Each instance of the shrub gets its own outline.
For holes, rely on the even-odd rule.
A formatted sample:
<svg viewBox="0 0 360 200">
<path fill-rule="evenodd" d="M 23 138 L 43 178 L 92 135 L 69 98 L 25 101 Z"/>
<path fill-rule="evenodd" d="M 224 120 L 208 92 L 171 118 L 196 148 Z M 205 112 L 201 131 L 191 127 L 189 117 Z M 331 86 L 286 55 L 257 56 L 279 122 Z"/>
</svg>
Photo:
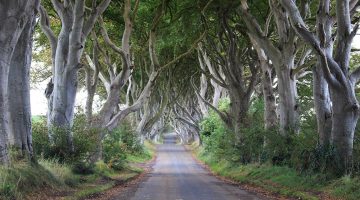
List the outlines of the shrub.
<svg viewBox="0 0 360 200">
<path fill-rule="evenodd" d="M 103 141 L 103 156 L 104 162 L 114 169 L 119 170 L 123 169 L 126 163 L 126 159 L 128 154 L 141 154 L 145 153 L 143 146 L 140 142 L 136 133 L 131 127 L 129 123 L 124 122 L 117 128 L 112 132 L 106 135 L 105 139 Z"/>
<path fill-rule="evenodd" d="M 331 146 L 322 146 L 318 145 L 318 136 L 316 132 L 316 121 L 315 116 L 311 113 L 304 114 L 301 120 L 301 131 L 295 135 L 295 133 L 284 136 L 277 131 L 277 127 L 272 130 L 265 130 L 263 119 L 264 105 L 262 100 L 255 100 L 252 104 L 244 124 L 241 129 L 242 139 L 242 144 L 235 144 L 235 134 L 230 130 L 228 130 L 217 113 L 210 111 L 208 116 L 204 118 L 200 124 L 201 129 L 200 134 L 203 144 L 203 154 L 208 155 L 217 160 L 226 160 L 230 162 L 235 162 L 244 164 L 253 163 L 264 163 L 268 162 L 274 165 L 287 166 L 294 168 L 301 172 L 316 172 L 339 175 L 338 170 L 339 166 L 339 160 L 336 156 L 336 150 Z M 354 144 L 354 157 L 360 155 L 359 151 L 360 142 Z M 226 100 L 221 102 L 219 106 L 223 111 L 228 109 L 228 101 Z M 359 162 L 355 163 L 354 168 L 360 166 Z"/>
<path fill-rule="evenodd" d="M 72 164 L 72 172 L 76 173 L 77 174 L 87 175 L 88 174 L 93 174 L 94 172 L 95 164 L 91 163 L 93 162 L 85 161 L 77 161 Z"/>
<path fill-rule="evenodd" d="M 32 139 L 34 154 L 39 157 L 48 157 L 48 153 L 50 149 L 50 145 L 48 135 L 48 130 L 46 122 L 46 119 L 38 119 L 37 117 L 37 120 L 33 120 L 32 125 Z"/>
<path fill-rule="evenodd" d="M 33 143 L 35 154 L 39 157 L 46 159 L 56 160 L 62 163 L 70 164 L 73 168 L 73 172 L 81 174 L 88 174 L 94 172 L 94 165 L 89 161 L 96 147 L 99 131 L 98 129 L 89 128 L 86 124 L 85 116 L 83 115 L 77 114 L 74 120 L 74 124 L 71 131 L 73 139 L 74 150 L 67 148 L 68 144 L 67 137 L 67 130 L 56 128 L 52 129 L 51 143 L 49 142 L 48 131 L 45 119 L 40 120 L 38 119 L 33 122 Z M 107 134 L 102 142 L 103 146 L 103 156 L 104 162 L 114 169 L 120 170 L 125 167 L 127 155 L 140 155 L 145 153 L 143 146 L 140 142 L 138 136 L 135 131 L 131 128 L 130 123 L 124 122 L 112 132 Z"/>
<path fill-rule="evenodd" d="M 61 162 L 73 163 L 78 164 L 78 162 L 86 162 L 92 151 L 95 149 L 98 130 L 90 128 L 86 125 L 85 118 L 83 115 L 76 115 L 73 126 L 71 132 L 73 137 L 73 141 L 74 149 L 65 148 L 68 146 L 68 142 L 67 137 L 68 131 L 60 128 L 53 128 L 51 136 L 51 143 L 48 134 L 48 130 L 45 119 L 33 121 L 33 144 L 35 155 L 42 158 L 49 159 L 55 159 Z"/>
</svg>

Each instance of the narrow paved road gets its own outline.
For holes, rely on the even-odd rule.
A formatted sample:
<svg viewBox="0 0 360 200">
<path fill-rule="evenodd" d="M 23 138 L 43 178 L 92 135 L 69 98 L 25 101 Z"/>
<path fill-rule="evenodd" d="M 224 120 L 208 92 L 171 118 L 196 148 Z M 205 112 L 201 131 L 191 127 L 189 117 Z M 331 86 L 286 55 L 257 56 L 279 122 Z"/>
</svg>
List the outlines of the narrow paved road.
<svg viewBox="0 0 360 200">
<path fill-rule="evenodd" d="M 235 186 L 230 185 L 212 176 L 205 170 L 194 160 L 189 152 L 187 152 L 183 146 L 175 144 L 176 139 L 175 135 L 170 134 L 165 136 L 164 144 L 158 146 L 158 156 L 153 171 L 149 174 L 149 178 L 145 182 L 141 183 L 134 195 L 131 199 L 134 200 L 213 200 L 246 200 L 265 199 L 240 189 Z"/>
</svg>

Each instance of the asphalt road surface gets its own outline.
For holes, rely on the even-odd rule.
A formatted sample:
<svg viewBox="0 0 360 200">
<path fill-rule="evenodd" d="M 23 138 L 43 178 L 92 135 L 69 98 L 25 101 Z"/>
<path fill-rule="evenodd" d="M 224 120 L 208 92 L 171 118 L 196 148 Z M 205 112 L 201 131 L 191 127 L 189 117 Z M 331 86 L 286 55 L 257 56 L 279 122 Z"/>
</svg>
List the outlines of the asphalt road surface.
<svg viewBox="0 0 360 200">
<path fill-rule="evenodd" d="M 176 136 L 173 134 L 169 134 L 164 137 L 164 144 L 158 146 L 158 156 L 152 172 L 149 174 L 149 178 L 144 182 L 140 184 L 137 190 L 131 200 L 212 200 L 246 200 L 265 199 L 249 192 L 240 189 L 239 187 L 228 184 L 211 175 L 196 162 L 191 155 L 182 145 L 176 145 Z"/>
</svg>

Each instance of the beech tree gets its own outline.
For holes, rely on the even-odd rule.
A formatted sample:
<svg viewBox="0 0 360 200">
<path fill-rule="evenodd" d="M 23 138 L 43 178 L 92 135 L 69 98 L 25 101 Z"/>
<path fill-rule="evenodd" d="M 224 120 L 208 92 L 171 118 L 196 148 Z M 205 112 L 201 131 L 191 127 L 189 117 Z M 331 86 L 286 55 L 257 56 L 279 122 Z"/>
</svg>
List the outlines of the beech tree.
<svg viewBox="0 0 360 200">
<path fill-rule="evenodd" d="M 140 137 L 142 137 L 147 135 L 150 136 L 146 138 L 150 138 L 154 133 L 155 135 L 155 129 L 161 129 L 163 125 L 163 116 L 166 109 L 170 103 L 168 98 L 170 89 L 170 83 L 168 83 L 163 90 L 162 88 L 161 90 L 161 86 L 158 86 L 157 95 L 153 94 L 149 100 L 144 104 L 144 113 L 141 118 L 141 120 L 138 125 L 136 129 L 136 131 Z M 169 76 L 168 82 L 170 82 L 171 78 Z"/>
<path fill-rule="evenodd" d="M 185 57 L 191 54 L 196 47 L 198 43 L 202 40 L 205 35 L 204 33 L 200 35 L 200 37 L 195 40 L 186 51 L 178 55 L 174 55 L 174 56 L 170 61 L 166 61 L 165 64 L 161 64 L 159 59 L 158 54 L 156 47 L 157 38 L 156 37 L 159 26 L 163 19 L 163 17 L 166 11 L 166 2 L 164 2 L 156 8 L 154 19 L 152 21 L 148 36 L 148 49 L 150 60 L 150 68 L 149 72 L 148 79 L 142 90 L 140 94 L 137 98 L 131 105 L 116 113 L 112 117 L 105 126 L 104 128 L 110 131 L 114 129 L 123 119 L 131 113 L 139 111 L 142 107 L 149 99 L 154 89 L 155 82 L 164 70 L 175 64 L 180 60 Z"/>
<path fill-rule="evenodd" d="M 104 0 L 99 4 L 94 0 L 92 2 L 90 13 L 85 11 L 85 0 L 78 0 L 74 1 L 66 0 L 62 1 L 56 0 L 51 0 L 52 5 L 61 21 L 61 30 L 58 36 L 51 30 L 50 21 L 45 8 L 42 7 L 40 12 L 41 16 L 40 24 L 43 31 L 49 40 L 52 52 L 53 76 L 47 89 L 48 105 L 48 126 L 50 129 L 55 128 L 59 128 L 64 129 L 67 133 L 67 141 L 70 148 L 72 149 L 72 138 L 70 130 L 72 126 L 74 115 L 74 105 L 76 96 L 78 80 L 77 81 L 78 71 L 82 66 L 80 60 L 83 54 L 85 44 L 86 40 L 98 18 L 105 10 L 108 6 L 111 0 Z M 52 131 L 50 131 L 50 140 Z"/>
<path fill-rule="evenodd" d="M 269 60 L 268 57 L 263 50 L 252 37 L 250 34 L 249 37 L 255 50 L 256 50 L 260 66 L 261 66 L 262 75 L 261 80 L 264 103 L 264 120 L 265 128 L 268 129 L 274 128 L 277 124 L 278 121 L 276 111 L 276 101 L 274 92 L 273 87 L 273 79 L 272 68 Z"/>
<path fill-rule="evenodd" d="M 0 57 L 0 165 L 9 163 L 8 149 L 9 145 L 17 147 L 23 155 L 32 157 L 31 117 L 30 106 L 30 98 L 29 73 L 31 61 L 32 37 L 34 29 L 36 14 L 38 10 L 39 1 L 35 0 L 10 1 L 2 0 L 0 3 Z"/>
<path fill-rule="evenodd" d="M 238 139 L 237 143 L 240 143 L 242 139 L 242 135 L 240 128 L 246 126 L 245 119 L 246 119 L 251 102 L 250 101 L 255 88 L 259 81 L 258 77 L 260 69 L 259 63 L 253 61 L 253 59 L 257 60 L 257 56 L 255 52 L 251 50 L 249 41 L 246 35 L 244 36 L 235 26 L 231 24 L 232 19 L 230 13 L 225 11 L 219 11 L 219 18 L 222 22 L 217 33 L 217 38 L 208 37 L 206 42 L 207 44 L 207 48 L 202 50 L 203 51 L 203 56 L 200 61 L 200 65 L 205 65 L 204 63 L 208 63 L 207 65 L 211 65 L 209 59 L 206 54 L 213 55 L 213 63 L 217 63 L 220 67 L 220 68 L 209 67 L 212 72 L 208 75 L 210 79 L 216 82 L 223 87 L 227 89 L 230 100 L 230 108 L 229 112 L 223 112 L 218 110 L 218 109 L 199 94 L 200 99 L 206 103 L 210 107 L 218 113 L 230 129 L 234 131 Z M 222 72 L 225 78 L 222 77 Z"/>
<path fill-rule="evenodd" d="M 358 30 L 358 25 L 352 26 L 351 16 L 358 5 L 356 0 L 337 0 L 335 16 L 330 15 L 330 0 L 321 0 L 319 3 L 319 9 L 317 18 L 319 29 L 317 36 L 308 30 L 308 28 L 301 15 L 297 5 L 292 0 L 280 0 L 283 6 L 289 12 L 293 27 L 301 38 L 312 46 L 318 55 L 321 69 L 328 84 L 330 92 L 332 105 L 332 120 L 331 141 L 337 150 L 341 163 L 341 169 L 344 173 L 352 164 L 352 157 L 354 134 L 355 129 L 359 115 L 359 104 L 355 92 L 355 87 L 360 79 L 360 68 L 350 71 L 349 66 L 352 41 Z M 332 52 L 332 45 L 326 40 L 330 39 L 330 34 L 336 20 L 337 25 L 334 54 Z"/>
<path fill-rule="evenodd" d="M 204 89 L 208 89 L 209 93 L 211 91 L 208 87 L 208 83 L 209 81 L 212 87 L 212 98 L 211 102 L 214 107 L 217 107 L 219 102 L 220 98 L 224 97 L 226 92 L 224 83 L 225 77 L 224 73 L 220 65 L 212 60 L 207 53 L 203 46 L 203 45 L 200 44 L 198 48 L 198 57 L 199 63 L 202 73 L 200 79 L 200 94 L 205 100 L 206 98 L 206 94 L 207 90 Z M 206 108 L 206 104 L 199 98 L 198 99 L 198 103 L 199 101 L 200 108 L 205 106 Z"/>
<path fill-rule="evenodd" d="M 278 42 L 274 42 L 265 34 L 268 32 L 263 30 L 268 29 L 268 23 L 264 29 L 262 29 L 257 19 L 252 15 L 246 0 L 242 0 L 240 9 L 242 18 L 245 23 L 247 30 L 254 40 L 266 54 L 272 62 L 275 69 L 278 81 L 279 105 L 279 123 L 282 133 L 286 134 L 292 131 L 298 131 L 299 116 L 298 112 L 299 106 L 297 102 L 297 96 L 296 79 L 292 71 L 295 67 L 294 61 L 297 49 L 296 46 L 297 38 L 295 33 L 290 24 L 287 11 L 283 9 L 279 1 L 277 0 L 273 0 L 269 1 L 270 6 L 274 19 L 276 27 L 276 33 L 279 39 Z"/>
<path fill-rule="evenodd" d="M 139 60 L 143 62 L 143 57 L 137 60 L 136 56 L 143 56 L 134 53 L 133 48 L 137 48 L 130 45 L 131 37 L 135 19 L 139 5 L 139 1 L 136 1 L 133 11 L 131 8 L 131 0 L 125 0 L 123 9 L 124 31 L 122 35 L 121 46 L 117 45 L 117 41 L 113 41 L 110 37 L 106 25 L 106 21 L 100 16 L 99 23 L 101 34 L 106 46 L 121 58 L 122 67 L 121 68 L 111 61 L 111 56 L 104 51 L 104 47 L 94 46 L 93 58 L 86 54 L 86 59 L 90 67 L 88 70 L 92 69 L 94 75 L 98 74 L 99 79 L 103 82 L 107 93 L 106 99 L 100 111 L 95 115 L 91 121 L 91 126 L 99 131 L 96 154 L 93 159 L 94 161 L 100 159 L 102 153 L 101 146 L 101 142 L 104 137 L 114 129 L 128 116 L 132 113 L 140 112 L 140 118 L 137 130 L 141 138 L 145 133 L 152 135 L 159 131 L 163 125 L 162 116 L 164 110 L 167 103 L 167 96 L 163 94 L 159 112 L 155 113 L 153 111 L 156 105 L 149 106 L 149 102 L 158 94 L 154 92 L 156 81 L 164 70 L 176 63 L 182 58 L 190 54 L 200 40 L 199 38 L 186 52 L 176 56 L 164 65 L 161 65 L 156 50 L 156 34 L 159 24 L 162 23 L 166 6 L 164 2 L 155 7 L 155 16 L 152 21 L 150 29 L 141 31 L 149 31 L 148 40 L 148 53 L 150 60 L 149 68 L 147 71 L 147 77 L 142 75 L 140 87 L 134 82 L 133 77 L 135 70 L 144 70 L 133 62 Z M 100 71 L 99 63 L 96 57 L 96 48 L 99 53 L 105 62 L 107 72 Z M 126 93 L 126 102 L 121 103 L 121 94 L 126 83 L 128 86 Z M 89 76 L 87 76 L 87 82 L 95 83 L 94 81 L 90 81 Z M 143 114 L 139 111 L 145 106 Z M 91 98 L 93 90 L 88 93 Z M 95 85 L 88 84 L 93 89 Z M 126 107 L 119 107 L 120 103 Z M 130 95 L 133 99 L 130 103 Z M 97 43 L 94 37 L 93 42 Z M 137 92 L 131 91 L 136 89 Z M 135 96 L 131 94 L 137 93 Z M 145 63 L 148 62 L 145 58 Z"/>
</svg>

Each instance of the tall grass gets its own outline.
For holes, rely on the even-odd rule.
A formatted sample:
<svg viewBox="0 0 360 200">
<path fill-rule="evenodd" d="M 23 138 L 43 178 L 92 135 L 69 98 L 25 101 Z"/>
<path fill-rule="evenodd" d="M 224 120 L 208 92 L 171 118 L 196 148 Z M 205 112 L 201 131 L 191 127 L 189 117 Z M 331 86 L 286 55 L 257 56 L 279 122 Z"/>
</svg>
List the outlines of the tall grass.
<svg viewBox="0 0 360 200">
<path fill-rule="evenodd" d="M 50 162 L 43 162 L 39 164 L 17 163 L 12 166 L 8 167 L 0 167 L 0 198 L 5 200 L 10 199 L 22 199 L 27 193 L 38 190 L 44 188 L 52 188 L 63 187 L 72 177 L 66 172 L 70 169 L 66 166 L 59 165 L 55 168 L 51 168 L 52 170 L 50 171 Z"/>
</svg>

